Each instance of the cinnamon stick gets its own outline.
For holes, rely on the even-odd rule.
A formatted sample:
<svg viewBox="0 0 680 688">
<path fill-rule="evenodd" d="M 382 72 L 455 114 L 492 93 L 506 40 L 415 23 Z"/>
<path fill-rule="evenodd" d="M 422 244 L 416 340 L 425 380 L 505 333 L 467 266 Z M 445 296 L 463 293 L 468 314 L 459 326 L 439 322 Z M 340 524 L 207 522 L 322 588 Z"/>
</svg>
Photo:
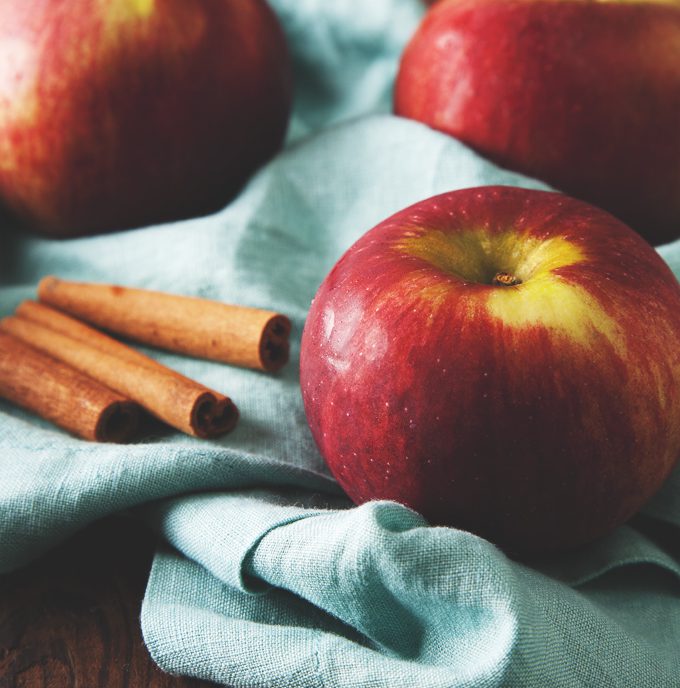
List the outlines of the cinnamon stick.
<svg viewBox="0 0 680 688">
<path fill-rule="evenodd" d="M 50 421 L 76 435 L 88 440 L 123 443 L 132 439 L 138 426 L 139 406 L 67 365 L 37 350 L 23 341 L 0 331 L 0 396 Z"/>
<path fill-rule="evenodd" d="M 170 370 L 153 359 L 80 321 L 43 303 L 28 300 L 21 303 L 16 309 L 15 314 L 20 317 L 33 321 L 71 338 L 94 347 L 115 356 L 120 359 L 166 371 Z"/>
<path fill-rule="evenodd" d="M 112 285 L 71 282 L 47 276 L 40 283 L 38 289 L 39 300 L 56 308 L 112 332 L 143 343 L 181 353 L 271 372 L 278 370 L 288 361 L 291 324 L 287 317 L 271 311 L 226 304 L 216 301 Z"/>
<path fill-rule="evenodd" d="M 159 419 L 188 434 L 203 438 L 217 437 L 233 429 L 238 418 L 238 410 L 230 399 L 180 374 L 112 339 L 80 323 L 68 334 L 36 321 L 26 316 L 32 307 L 21 306 L 22 315 L 11 316 L 0 321 L 0 330 L 8 333 L 43 351 L 135 401 Z M 61 322 L 68 317 L 58 313 Z M 76 330 L 80 333 L 71 337 Z"/>
</svg>

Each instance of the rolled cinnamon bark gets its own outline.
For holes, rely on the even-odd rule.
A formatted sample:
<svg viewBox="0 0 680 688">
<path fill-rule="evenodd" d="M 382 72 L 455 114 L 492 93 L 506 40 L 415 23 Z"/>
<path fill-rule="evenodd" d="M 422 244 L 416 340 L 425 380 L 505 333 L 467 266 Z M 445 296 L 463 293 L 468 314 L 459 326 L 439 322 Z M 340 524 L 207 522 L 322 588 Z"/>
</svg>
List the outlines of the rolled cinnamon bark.
<svg viewBox="0 0 680 688">
<path fill-rule="evenodd" d="M 23 341 L 0 331 L 0 396 L 52 422 L 66 430 L 87 440 L 124 443 L 134 438 L 138 426 L 140 409 L 137 404 L 71 367 L 37 350 Z"/>
<path fill-rule="evenodd" d="M 135 401 L 160 420 L 188 434 L 203 438 L 217 437 L 233 429 L 238 419 L 238 410 L 231 400 L 137 352 L 130 353 L 129 347 L 81 324 L 81 340 L 26 317 L 26 308 L 23 315 L 11 316 L 0 321 L 0 331 L 8 333 L 74 368 Z M 90 331 L 90 339 L 85 339 L 83 327 Z M 104 346 L 103 339 L 109 340 Z"/>
<path fill-rule="evenodd" d="M 40 301 L 112 332 L 146 344 L 190 355 L 272 372 L 278 370 L 288 361 L 291 324 L 287 317 L 271 311 L 226 304 L 216 301 L 111 285 L 72 282 L 46 276 L 39 284 L 38 293 Z"/>
<path fill-rule="evenodd" d="M 153 359 L 138 351 L 78 320 L 45 304 L 29 300 L 21 303 L 15 311 L 15 315 L 42 325 L 50 329 L 115 356 L 120 359 L 166 371 L 169 369 Z"/>
</svg>

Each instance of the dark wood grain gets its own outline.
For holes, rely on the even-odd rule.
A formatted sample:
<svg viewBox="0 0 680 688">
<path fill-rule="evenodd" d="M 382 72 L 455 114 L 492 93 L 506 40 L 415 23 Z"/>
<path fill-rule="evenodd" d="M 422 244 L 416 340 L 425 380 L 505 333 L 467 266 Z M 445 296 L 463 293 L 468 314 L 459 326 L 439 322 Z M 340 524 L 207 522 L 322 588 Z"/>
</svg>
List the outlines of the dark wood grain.
<svg viewBox="0 0 680 688">
<path fill-rule="evenodd" d="M 153 537 L 134 523 L 121 519 L 109 519 L 89 528 L 41 560 L 22 570 L 0 578 L 0 688 L 195 688 L 212 686 L 208 683 L 167 675 L 156 667 L 143 644 L 139 622 L 140 607 L 155 545 Z"/>
</svg>

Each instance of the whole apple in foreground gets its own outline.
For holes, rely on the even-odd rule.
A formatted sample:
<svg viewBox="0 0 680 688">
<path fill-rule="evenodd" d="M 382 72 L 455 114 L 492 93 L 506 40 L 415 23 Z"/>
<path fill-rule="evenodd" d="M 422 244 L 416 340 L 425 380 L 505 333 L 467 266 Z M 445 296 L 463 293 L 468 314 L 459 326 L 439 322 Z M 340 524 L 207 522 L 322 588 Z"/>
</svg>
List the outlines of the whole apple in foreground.
<svg viewBox="0 0 680 688">
<path fill-rule="evenodd" d="M 470 529 L 516 552 L 552 551 L 590 541 L 625 521 L 660 487 L 680 453 L 680 287 L 672 272 L 646 241 L 606 212 L 559 194 L 504 187 L 484 187 L 448 193 L 425 200 L 386 219 L 351 246 L 324 280 L 312 304 L 302 337 L 300 372 L 305 411 L 315 441 L 337 480 L 355 502 L 390 498 L 416 509 L 432 522 Z"/>
<path fill-rule="evenodd" d="M 455 136 L 499 164 L 543 180 L 561 190 L 609 210 L 656 245 L 680 237 L 680 1 L 594 2 L 587 0 L 444 0 L 431 8 L 403 54 L 395 90 L 395 112 Z"/>
<path fill-rule="evenodd" d="M 288 122 L 291 96 L 290 64 L 284 38 L 276 17 L 263 0 L 21 0 L 0 2 L 0 202 L 35 229 L 57 236 L 95 233 L 187 217 L 217 210 L 235 194 L 251 173 L 281 146 Z"/>
</svg>

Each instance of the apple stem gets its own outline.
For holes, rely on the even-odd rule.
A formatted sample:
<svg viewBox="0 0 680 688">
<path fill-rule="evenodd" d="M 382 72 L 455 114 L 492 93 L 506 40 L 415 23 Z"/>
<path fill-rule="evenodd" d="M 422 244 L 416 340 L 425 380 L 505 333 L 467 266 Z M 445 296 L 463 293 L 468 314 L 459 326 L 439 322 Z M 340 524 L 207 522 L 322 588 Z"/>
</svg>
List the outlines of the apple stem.
<svg viewBox="0 0 680 688">
<path fill-rule="evenodd" d="M 521 280 L 517 278 L 513 275 L 509 273 L 505 272 L 497 272 L 493 278 L 491 283 L 495 286 L 515 286 L 521 284 Z"/>
</svg>

